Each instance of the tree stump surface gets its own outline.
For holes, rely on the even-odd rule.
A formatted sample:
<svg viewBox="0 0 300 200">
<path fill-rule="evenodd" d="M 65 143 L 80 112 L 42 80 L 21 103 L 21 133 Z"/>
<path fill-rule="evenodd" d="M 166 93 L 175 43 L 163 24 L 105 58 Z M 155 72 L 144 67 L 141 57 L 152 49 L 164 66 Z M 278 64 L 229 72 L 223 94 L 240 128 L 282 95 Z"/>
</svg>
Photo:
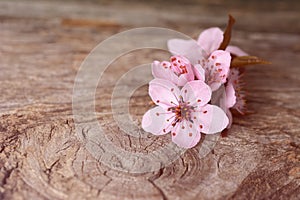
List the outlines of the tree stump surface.
<svg viewBox="0 0 300 200">
<path fill-rule="evenodd" d="M 0 163 L 0 199 L 171 199 L 300 199 L 300 52 L 300 43 L 299 4 L 295 1 L 275 1 L 271 3 L 256 1 L 245 3 L 241 1 L 232 1 L 226 5 L 220 1 L 213 3 L 206 1 L 196 4 L 193 0 L 183 5 L 168 1 L 163 3 L 156 1 L 149 3 L 131 1 L 127 2 L 90 1 L 86 3 L 73 1 L 43 1 L 5 0 L 0 2 Z M 196 148 L 187 151 L 171 164 L 153 172 L 135 174 L 114 170 L 100 162 L 90 154 L 75 133 L 75 124 L 72 112 L 72 96 L 75 77 L 83 60 L 96 45 L 113 34 L 133 28 L 145 26 L 155 26 L 173 29 L 196 38 L 203 29 L 214 26 L 226 27 L 228 12 L 236 18 L 231 44 L 237 45 L 252 55 L 256 55 L 272 62 L 269 66 L 248 66 L 244 78 L 246 83 L 248 107 L 252 114 L 234 118 L 234 123 L 227 136 L 219 138 L 213 150 L 203 158 L 199 158 Z M 142 50 L 125 55 L 112 64 L 99 84 L 96 91 L 96 111 L 99 122 L 104 128 L 108 136 L 114 144 L 128 151 L 148 153 L 170 141 L 169 137 L 158 137 L 138 138 L 125 134 L 119 129 L 112 118 L 110 100 L 114 82 L 134 66 L 150 62 L 155 59 L 167 59 L 167 54 L 159 51 L 149 50 Z M 149 108 L 148 102 L 147 85 L 135 91 L 130 101 L 130 114 L 139 125 L 143 113 Z"/>
</svg>

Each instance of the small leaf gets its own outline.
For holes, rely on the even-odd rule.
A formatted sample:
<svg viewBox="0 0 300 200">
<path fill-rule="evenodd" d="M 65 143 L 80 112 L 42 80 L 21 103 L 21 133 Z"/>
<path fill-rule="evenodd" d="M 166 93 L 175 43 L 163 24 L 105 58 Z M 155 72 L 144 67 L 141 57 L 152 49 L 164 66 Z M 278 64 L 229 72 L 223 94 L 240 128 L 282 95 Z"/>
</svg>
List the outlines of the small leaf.
<svg viewBox="0 0 300 200">
<path fill-rule="evenodd" d="M 241 56 L 239 57 L 234 57 L 231 63 L 231 67 L 243 67 L 248 65 L 265 64 L 271 64 L 271 62 L 264 60 L 255 56 Z"/>
<path fill-rule="evenodd" d="M 224 35 L 223 40 L 219 48 L 217 49 L 220 50 L 225 50 L 229 43 L 230 43 L 231 37 L 232 28 L 235 22 L 235 20 L 230 14 L 229 16 L 228 23 L 224 33 L 223 35 L 223 37 Z"/>
</svg>

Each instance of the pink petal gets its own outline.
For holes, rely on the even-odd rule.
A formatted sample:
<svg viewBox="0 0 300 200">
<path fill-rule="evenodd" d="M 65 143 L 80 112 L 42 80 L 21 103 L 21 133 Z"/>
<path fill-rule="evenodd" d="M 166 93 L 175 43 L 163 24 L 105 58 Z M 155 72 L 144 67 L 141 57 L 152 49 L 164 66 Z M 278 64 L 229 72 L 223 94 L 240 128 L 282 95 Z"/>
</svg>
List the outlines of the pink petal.
<svg viewBox="0 0 300 200">
<path fill-rule="evenodd" d="M 210 87 L 202 81 L 200 80 L 194 80 L 196 81 L 191 81 L 186 84 L 181 90 L 181 95 L 183 98 L 184 102 L 189 102 L 190 105 L 201 106 L 205 105 L 210 101 L 212 92 L 211 91 Z"/>
<path fill-rule="evenodd" d="M 151 98 L 155 104 L 167 109 L 168 108 L 175 105 L 173 103 L 178 104 L 178 100 L 177 100 L 180 93 L 180 91 L 176 85 L 175 85 L 171 82 L 167 80 L 161 79 L 155 79 L 149 82 L 149 94 Z"/>
<path fill-rule="evenodd" d="M 213 91 L 216 91 L 224 82 L 225 84 L 228 75 L 229 67 L 230 69 L 231 58 L 230 53 L 225 51 L 219 50 L 215 51 L 214 51 L 208 59 L 208 60 L 204 68 L 205 68 L 206 74 L 206 81 Z"/>
<path fill-rule="evenodd" d="M 146 131 L 151 133 L 155 135 L 162 135 L 168 133 L 173 128 L 171 125 L 167 120 L 175 114 L 171 113 L 166 114 L 166 112 L 162 107 L 158 106 L 155 107 L 147 111 L 144 115 L 142 119 L 142 128 Z"/>
<path fill-rule="evenodd" d="M 238 47 L 236 46 L 231 46 L 229 45 L 226 49 L 225 51 L 227 51 L 236 56 L 246 56 L 249 55 Z"/>
<path fill-rule="evenodd" d="M 192 119 L 197 126 L 198 130 L 203 133 L 208 134 L 212 134 L 220 132 L 226 128 L 229 122 L 229 120 L 225 113 L 222 109 L 217 106 L 213 105 L 207 105 L 193 113 L 192 114 Z"/>
<path fill-rule="evenodd" d="M 228 83 L 225 89 L 225 93 L 226 95 L 225 100 L 226 98 L 226 102 L 225 106 L 228 108 L 230 108 L 234 106 L 236 102 L 235 90 L 232 84 L 230 83 Z"/>
<path fill-rule="evenodd" d="M 155 78 L 158 78 L 165 79 L 169 80 L 171 75 L 172 71 L 170 68 L 170 63 L 165 61 L 161 63 L 158 61 L 154 61 L 151 66 L 152 68 L 152 73 Z M 166 66 L 163 66 L 164 65 Z"/>
<path fill-rule="evenodd" d="M 188 40 L 176 39 L 172 39 L 168 41 L 168 48 L 170 52 L 174 55 L 181 55 L 185 57 L 193 64 L 197 64 L 199 60 L 201 60 L 203 57 L 203 49 L 200 48 L 200 47 L 195 40 Z"/>
<path fill-rule="evenodd" d="M 218 89 L 216 92 L 215 91 L 212 95 L 212 100 L 211 102 L 217 103 L 220 107 L 226 114 L 229 120 L 229 122 L 226 128 L 227 128 L 227 129 L 231 127 L 232 121 L 232 115 L 228 106 L 227 99 L 228 98 L 225 91 L 224 92 L 223 88 Z M 220 96 L 221 94 L 221 98 Z M 234 97 L 235 99 L 235 96 Z"/>
<path fill-rule="evenodd" d="M 223 40 L 223 31 L 220 29 L 216 27 L 215 27 L 204 30 L 199 36 L 198 39 L 198 43 L 200 46 L 200 47 L 204 49 L 208 55 L 219 48 Z"/>
<path fill-rule="evenodd" d="M 171 133 L 172 135 L 172 141 L 178 145 L 180 147 L 187 148 L 191 148 L 195 146 L 199 141 L 201 137 L 201 135 L 199 131 L 197 131 L 197 127 L 192 123 L 184 120 L 184 121 L 179 124 L 176 125 L 174 131 L 173 129 Z"/>
<path fill-rule="evenodd" d="M 197 79 L 200 80 L 205 81 L 205 71 L 201 65 L 200 64 L 196 64 L 195 66 L 194 64 L 194 73 Z"/>
<path fill-rule="evenodd" d="M 179 76 L 176 81 L 176 85 L 181 86 L 183 86 L 188 82 L 192 80 L 194 80 L 194 73 L 193 75 L 193 76 L 192 76 L 185 74 L 183 75 Z"/>
</svg>

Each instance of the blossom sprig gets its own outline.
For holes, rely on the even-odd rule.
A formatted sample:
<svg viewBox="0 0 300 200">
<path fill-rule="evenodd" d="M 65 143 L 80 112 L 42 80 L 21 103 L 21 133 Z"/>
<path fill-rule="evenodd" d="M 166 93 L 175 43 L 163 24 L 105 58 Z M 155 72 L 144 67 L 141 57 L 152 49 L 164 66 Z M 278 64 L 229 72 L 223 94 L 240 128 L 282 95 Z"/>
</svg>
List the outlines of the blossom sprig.
<svg viewBox="0 0 300 200">
<path fill-rule="evenodd" d="M 253 64 L 268 64 L 268 62 L 254 56 L 250 56 L 238 47 L 229 45 L 231 37 L 231 33 L 232 27 L 235 21 L 233 17 L 229 15 L 228 24 L 224 32 L 220 29 L 216 27 L 210 28 L 205 30 L 199 35 L 198 40 L 192 40 L 172 39 L 168 41 L 168 49 L 172 55 L 168 61 L 154 61 L 152 64 L 152 73 L 155 79 L 149 82 L 149 95 L 156 106 L 145 113 L 142 120 L 142 129 L 155 135 L 162 135 L 170 133 L 172 137 L 172 141 L 182 148 L 192 148 L 200 141 L 201 133 L 206 134 L 212 134 L 220 132 L 231 127 L 232 121 L 232 115 L 231 110 L 234 109 L 241 114 L 244 114 L 246 110 L 245 92 L 243 90 L 242 72 L 239 68 Z M 218 99 L 218 105 L 211 105 L 217 99 Z"/>
</svg>

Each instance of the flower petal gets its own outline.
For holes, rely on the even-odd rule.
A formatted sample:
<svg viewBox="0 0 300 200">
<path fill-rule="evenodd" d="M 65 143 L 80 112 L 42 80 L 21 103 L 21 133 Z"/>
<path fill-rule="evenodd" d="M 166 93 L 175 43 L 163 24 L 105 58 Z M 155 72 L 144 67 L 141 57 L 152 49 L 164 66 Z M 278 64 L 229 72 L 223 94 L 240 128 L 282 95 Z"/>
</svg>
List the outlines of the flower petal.
<svg viewBox="0 0 300 200">
<path fill-rule="evenodd" d="M 180 91 L 177 86 L 170 81 L 162 79 L 155 79 L 149 82 L 149 94 L 151 98 L 155 104 L 167 109 L 168 108 L 175 105 L 174 104 L 178 104 L 178 98 L 180 94 Z"/>
<path fill-rule="evenodd" d="M 198 43 L 200 46 L 200 47 L 204 49 L 208 55 L 219 48 L 223 40 L 223 32 L 220 28 L 216 27 L 212 27 L 203 31 L 199 36 L 198 39 Z"/>
<path fill-rule="evenodd" d="M 170 63 L 165 61 L 161 63 L 158 61 L 154 61 L 151 66 L 152 69 L 152 73 L 155 78 L 167 79 L 168 81 L 170 78 L 170 76 L 172 72 L 170 68 Z"/>
<path fill-rule="evenodd" d="M 230 83 L 229 82 L 225 89 L 226 98 L 225 96 L 226 101 L 225 106 L 228 108 L 230 108 L 234 106 L 236 102 L 235 90 L 232 84 Z"/>
<path fill-rule="evenodd" d="M 200 80 L 205 81 L 205 71 L 201 65 L 200 64 L 196 64 L 195 66 L 194 64 L 194 73 L 197 79 Z"/>
<path fill-rule="evenodd" d="M 194 80 L 196 81 L 191 81 L 186 84 L 181 90 L 181 95 L 183 98 L 184 102 L 189 102 L 190 105 L 194 105 L 201 106 L 205 105 L 210 101 L 212 92 L 211 91 L 210 87 L 207 84 L 200 80 Z"/>
<path fill-rule="evenodd" d="M 162 107 L 158 106 L 155 107 L 147 111 L 144 115 L 142 119 L 142 128 L 146 131 L 151 133 L 155 135 L 162 135 L 168 133 L 173 128 L 169 122 L 166 120 L 172 117 L 173 113 L 166 113 L 166 112 Z"/>
<path fill-rule="evenodd" d="M 175 39 L 172 39 L 168 40 L 168 48 L 170 52 L 174 55 L 181 55 L 187 58 L 193 65 L 198 63 L 199 60 L 202 60 L 203 56 L 204 56 L 205 52 L 197 43 L 195 40 L 189 40 Z"/>
<path fill-rule="evenodd" d="M 192 123 L 184 120 L 184 121 L 179 124 L 177 124 L 172 132 L 172 141 L 178 145 L 179 146 L 185 148 L 191 148 L 195 146 L 199 141 L 201 137 L 201 135 L 199 131 L 197 131 L 197 127 Z"/>
<path fill-rule="evenodd" d="M 249 55 L 238 47 L 237 46 L 233 46 L 229 45 L 226 49 L 225 51 L 227 51 L 236 56 L 246 56 Z"/>
<path fill-rule="evenodd" d="M 228 126 L 229 120 L 225 113 L 222 109 L 217 106 L 213 105 L 206 105 L 196 112 L 192 113 L 192 118 L 194 122 L 197 126 L 198 130 L 206 134 L 212 134 L 217 133 L 223 130 Z"/>
<path fill-rule="evenodd" d="M 228 75 L 229 67 L 230 69 L 231 58 L 230 53 L 225 51 L 219 50 L 215 51 L 214 51 L 208 59 L 206 64 L 205 64 L 204 68 L 206 72 L 206 81 L 213 91 L 216 91 L 224 82 L 225 84 Z"/>
</svg>

